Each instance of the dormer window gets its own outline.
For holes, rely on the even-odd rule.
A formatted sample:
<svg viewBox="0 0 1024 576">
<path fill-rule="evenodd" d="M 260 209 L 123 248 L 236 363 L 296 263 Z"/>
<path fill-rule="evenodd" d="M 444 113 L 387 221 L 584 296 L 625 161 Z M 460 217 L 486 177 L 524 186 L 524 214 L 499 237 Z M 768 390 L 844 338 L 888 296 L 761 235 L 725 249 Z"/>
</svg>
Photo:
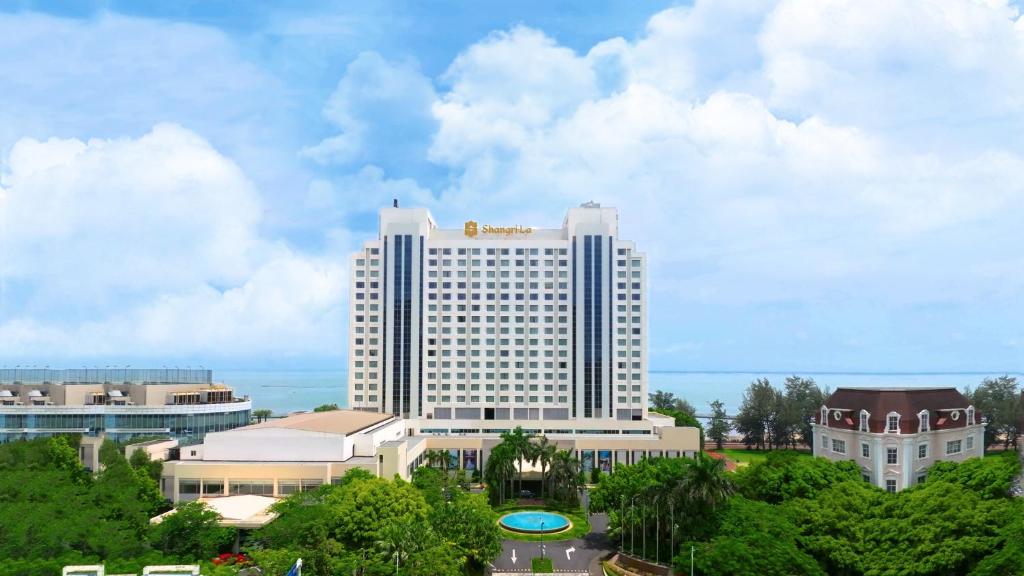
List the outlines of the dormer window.
<svg viewBox="0 0 1024 576">
<path fill-rule="evenodd" d="M 919 420 L 919 432 L 926 432 L 930 430 L 929 414 L 927 410 L 923 410 L 918 414 Z"/>
<path fill-rule="evenodd" d="M 900 423 L 900 415 L 895 412 L 890 412 L 887 416 L 887 422 L 886 433 L 899 433 L 900 429 L 899 425 Z"/>
<path fill-rule="evenodd" d="M 975 410 L 973 406 L 969 406 L 967 409 L 967 425 L 970 426 L 975 424 Z"/>
<path fill-rule="evenodd" d="M 859 427 L 859 432 L 869 432 L 868 423 L 870 414 L 865 410 L 860 410 Z"/>
<path fill-rule="evenodd" d="M 826 426 L 828 425 L 828 411 L 827 407 L 823 406 L 821 408 L 819 424 Z"/>
</svg>

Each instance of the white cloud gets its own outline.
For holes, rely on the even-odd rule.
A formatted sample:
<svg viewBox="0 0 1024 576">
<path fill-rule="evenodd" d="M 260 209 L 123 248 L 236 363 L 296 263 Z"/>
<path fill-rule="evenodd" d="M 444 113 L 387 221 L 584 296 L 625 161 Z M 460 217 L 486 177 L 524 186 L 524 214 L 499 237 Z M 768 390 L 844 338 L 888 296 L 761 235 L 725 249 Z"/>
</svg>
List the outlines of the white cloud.
<svg viewBox="0 0 1024 576">
<path fill-rule="evenodd" d="M 855 3 L 782 2 L 778 4 L 698 2 L 694 7 L 673 9 L 652 17 L 645 35 L 633 42 L 612 38 L 579 57 L 537 31 L 519 28 L 489 37 L 460 54 L 444 79 L 452 86 L 434 109 L 440 125 L 430 156 L 452 168 L 458 178 L 441 199 L 453 214 L 473 205 L 475 213 L 516 214 L 521 218 L 556 220 L 566 204 L 593 198 L 621 208 L 623 233 L 654 253 L 654 286 L 683 300 L 741 303 L 843 299 L 852 284 L 867 298 L 888 298 L 894 302 L 967 301 L 983 297 L 988 289 L 961 280 L 989 276 L 979 263 L 1006 255 L 1007 247 L 989 245 L 986 232 L 1015 226 L 1007 215 L 1024 211 L 1020 151 L 997 137 L 950 148 L 920 136 L 919 148 L 898 129 L 886 129 L 903 110 L 930 108 L 945 72 L 983 73 L 992 87 L 1008 84 L 991 73 L 997 61 L 1020 72 L 1013 11 L 997 3 L 986 6 L 923 2 L 870 11 Z M 802 89 L 775 74 L 780 53 L 828 64 L 830 72 L 812 76 Z M 884 94 L 892 60 L 908 57 L 920 74 L 901 81 L 897 103 L 871 100 Z M 960 99 L 965 117 L 1006 112 L 1006 98 L 987 107 L 984 98 Z M 940 118 L 949 123 L 929 130 L 954 134 L 958 115 L 943 108 Z M 862 30 L 889 48 L 865 47 L 857 31 Z M 834 113 L 862 96 L 866 103 L 849 114 Z M 738 46 L 721 54 L 718 35 L 735 40 Z M 859 121 L 876 110 L 887 122 Z M 859 13 L 852 23 L 841 17 L 850 11 Z M 913 38 L 900 43 L 895 30 Z M 906 18 L 917 15 L 919 31 Z M 839 82 L 831 74 L 845 68 Z"/>
<path fill-rule="evenodd" d="M 137 139 L 19 141 L 10 152 L 0 183 L 0 235 L 6 255 L 0 267 L 5 292 L 0 313 L 0 348 L 5 356 L 83 357 L 92 355 L 149 356 L 219 356 L 263 354 L 336 354 L 341 345 L 342 301 L 345 283 L 341 260 L 304 255 L 261 233 L 262 202 L 258 193 L 238 167 L 196 134 L 173 124 L 161 124 Z"/>
<path fill-rule="evenodd" d="M 325 139 L 316 145 L 302 150 L 302 155 L 324 164 L 358 162 L 381 155 L 403 155 L 403 148 L 416 139 L 416 132 L 433 129 L 433 121 L 428 111 L 436 98 L 431 83 L 412 62 L 391 62 L 374 52 L 364 52 L 348 65 L 345 74 L 328 100 L 323 110 L 324 118 L 342 130 L 340 134 Z"/>
</svg>

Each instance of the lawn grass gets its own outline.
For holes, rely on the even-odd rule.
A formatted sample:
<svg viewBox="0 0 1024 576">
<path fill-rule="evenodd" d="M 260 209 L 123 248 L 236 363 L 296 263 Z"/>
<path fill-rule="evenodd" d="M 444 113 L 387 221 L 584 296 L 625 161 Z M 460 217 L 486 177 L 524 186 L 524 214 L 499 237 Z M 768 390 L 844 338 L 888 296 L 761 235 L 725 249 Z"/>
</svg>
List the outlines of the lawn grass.
<svg viewBox="0 0 1024 576">
<path fill-rule="evenodd" d="M 733 449 L 729 449 L 715 450 L 715 452 L 721 453 L 731 460 L 740 463 L 752 464 L 761 462 L 767 459 L 767 454 L 772 451 L 766 450 L 740 449 Z M 810 457 L 811 453 L 806 450 L 789 450 L 789 451 Z"/>
<path fill-rule="evenodd" d="M 568 518 L 571 523 L 570 528 L 561 532 L 541 535 L 527 534 L 507 530 L 498 525 L 504 539 L 535 542 L 544 541 L 559 541 L 582 537 L 590 532 L 590 526 L 589 519 L 580 508 L 572 508 L 539 505 L 523 506 L 510 503 L 494 508 L 499 517 L 512 512 L 531 510 L 540 510 L 558 513 Z"/>
<path fill-rule="evenodd" d="M 535 557 L 532 560 L 532 569 L 533 573 L 554 573 L 552 559 L 545 557 L 545 558 Z"/>
</svg>

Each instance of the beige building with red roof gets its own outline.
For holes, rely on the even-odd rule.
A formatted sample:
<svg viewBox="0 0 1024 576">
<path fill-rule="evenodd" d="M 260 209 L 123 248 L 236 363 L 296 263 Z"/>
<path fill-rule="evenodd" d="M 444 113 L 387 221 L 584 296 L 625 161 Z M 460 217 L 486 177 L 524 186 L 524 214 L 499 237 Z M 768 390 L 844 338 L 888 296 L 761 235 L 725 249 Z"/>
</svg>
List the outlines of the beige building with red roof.
<svg viewBox="0 0 1024 576">
<path fill-rule="evenodd" d="M 924 481 L 929 467 L 938 460 L 959 461 L 984 454 L 984 425 L 980 414 L 956 388 L 839 388 L 828 398 L 820 409 L 814 424 L 814 455 L 837 460 L 851 460 L 858 464 L 865 480 L 891 492 L 898 491 Z"/>
</svg>

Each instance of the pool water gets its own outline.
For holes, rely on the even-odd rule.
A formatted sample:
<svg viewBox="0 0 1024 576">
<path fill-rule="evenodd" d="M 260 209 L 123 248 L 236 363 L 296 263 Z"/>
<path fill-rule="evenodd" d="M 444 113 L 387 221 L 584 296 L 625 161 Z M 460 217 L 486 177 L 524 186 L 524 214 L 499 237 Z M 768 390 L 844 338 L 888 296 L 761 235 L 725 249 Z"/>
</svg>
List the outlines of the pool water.
<svg viewBox="0 0 1024 576">
<path fill-rule="evenodd" d="M 568 528 L 571 524 L 567 518 L 559 514 L 541 511 L 524 511 L 508 514 L 499 519 L 499 524 L 505 528 L 516 532 L 540 534 L 558 532 Z"/>
</svg>

